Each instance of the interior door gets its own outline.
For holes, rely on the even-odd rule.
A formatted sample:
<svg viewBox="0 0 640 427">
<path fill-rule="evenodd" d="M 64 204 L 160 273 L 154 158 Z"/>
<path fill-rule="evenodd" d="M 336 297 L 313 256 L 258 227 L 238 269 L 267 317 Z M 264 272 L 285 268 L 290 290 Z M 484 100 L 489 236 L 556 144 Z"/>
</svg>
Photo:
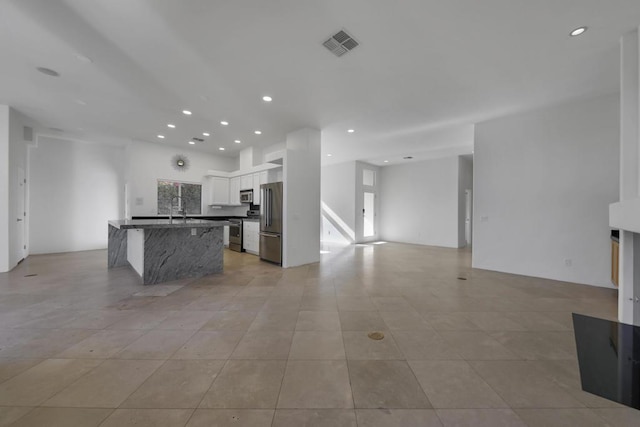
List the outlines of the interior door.
<svg viewBox="0 0 640 427">
<path fill-rule="evenodd" d="M 465 192 L 465 236 L 466 244 L 469 248 L 472 244 L 472 190 L 468 189 Z"/>
<path fill-rule="evenodd" d="M 14 259 L 18 260 L 18 262 L 24 259 L 26 254 L 25 235 L 25 219 L 26 215 L 25 200 L 25 192 L 26 188 L 25 181 L 25 172 L 23 168 L 17 167 L 18 177 L 18 182 L 14 190 L 14 194 L 16 202 L 15 205 L 14 218 L 12 218 L 16 225 L 16 241 L 13 248 L 14 254 Z"/>
</svg>

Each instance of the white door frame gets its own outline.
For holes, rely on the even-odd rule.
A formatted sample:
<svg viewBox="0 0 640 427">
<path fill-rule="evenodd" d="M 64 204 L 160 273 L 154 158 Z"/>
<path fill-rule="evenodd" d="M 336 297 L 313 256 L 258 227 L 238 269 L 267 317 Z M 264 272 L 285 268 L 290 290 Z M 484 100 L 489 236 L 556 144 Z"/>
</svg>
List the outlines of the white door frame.
<svg viewBox="0 0 640 427">
<path fill-rule="evenodd" d="M 369 165 L 362 163 L 358 164 L 362 166 L 356 168 L 356 221 L 356 243 L 365 242 L 370 242 L 379 240 L 379 199 L 378 195 L 379 169 L 372 167 L 366 167 Z M 374 193 L 374 235 L 367 237 L 364 236 L 364 193 Z M 365 170 L 372 171 L 374 174 L 374 186 L 364 185 L 363 175 Z"/>
</svg>

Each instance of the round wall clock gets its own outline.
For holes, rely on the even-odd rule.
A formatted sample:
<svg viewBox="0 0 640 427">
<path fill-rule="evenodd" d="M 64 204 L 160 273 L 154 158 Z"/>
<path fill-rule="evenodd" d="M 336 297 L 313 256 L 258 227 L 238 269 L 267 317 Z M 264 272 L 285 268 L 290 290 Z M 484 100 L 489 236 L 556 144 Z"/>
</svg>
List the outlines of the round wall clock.
<svg viewBox="0 0 640 427">
<path fill-rule="evenodd" d="M 175 170 L 182 171 L 182 172 L 186 171 L 189 167 L 189 161 L 188 159 L 185 155 L 179 154 L 172 157 L 171 163 Z"/>
</svg>

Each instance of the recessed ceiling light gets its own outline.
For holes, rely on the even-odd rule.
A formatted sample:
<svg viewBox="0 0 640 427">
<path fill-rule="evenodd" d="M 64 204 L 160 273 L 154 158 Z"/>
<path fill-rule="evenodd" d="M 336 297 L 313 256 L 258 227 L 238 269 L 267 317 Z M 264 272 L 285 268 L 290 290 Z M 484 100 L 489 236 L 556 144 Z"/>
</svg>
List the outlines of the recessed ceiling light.
<svg viewBox="0 0 640 427">
<path fill-rule="evenodd" d="M 192 112 L 188 110 L 184 110 L 181 112 L 185 115 L 191 115 L 192 113 Z"/>
<path fill-rule="evenodd" d="M 586 25 L 582 27 L 579 27 L 570 32 L 570 36 L 574 36 L 572 37 L 578 36 L 584 33 L 587 29 Z"/>
<path fill-rule="evenodd" d="M 224 126 L 230 125 L 229 124 L 229 122 L 225 121 L 221 121 L 220 124 Z"/>
<path fill-rule="evenodd" d="M 327 154 L 327 157 L 332 157 L 332 154 Z"/>
<path fill-rule="evenodd" d="M 388 163 L 389 161 L 388 160 L 384 160 L 384 163 Z"/>
<path fill-rule="evenodd" d="M 267 102 L 271 102 L 272 101 L 272 97 L 268 96 L 264 96 L 262 97 L 263 101 Z"/>
<path fill-rule="evenodd" d="M 255 130 L 254 132 L 256 135 L 260 135 L 263 133 L 259 130 Z"/>
<path fill-rule="evenodd" d="M 163 135 L 158 135 L 156 136 L 160 139 L 164 139 L 166 137 Z"/>
<path fill-rule="evenodd" d="M 223 147 L 219 147 L 220 152 L 221 151 L 224 151 L 226 149 Z"/>
<path fill-rule="evenodd" d="M 44 67 L 37 67 L 37 70 L 42 73 L 49 76 L 55 77 L 59 77 L 60 75 L 57 71 Z"/>
<path fill-rule="evenodd" d="M 241 143 L 241 140 L 234 140 L 234 143 L 239 144 Z"/>
<path fill-rule="evenodd" d="M 356 131 L 353 129 L 348 129 L 347 132 L 349 133 L 353 133 Z"/>
<path fill-rule="evenodd" d="M 206 137 L 210 136 L 210 133 L 206 132 L 203 132 L 203 136 L 207 136 Z"/>
<path fill-rule="evenodd" d="M 194 141 L 189 141 L 188 143 L 192 145 L 196 144 L 195 143 Z"/>
<path fill-rule="evenodd" d="M 177 127 L 173 124 L 169 124 L 166 126 L 173 129 L 174 128 L 175 128 Z"/>
</svg>

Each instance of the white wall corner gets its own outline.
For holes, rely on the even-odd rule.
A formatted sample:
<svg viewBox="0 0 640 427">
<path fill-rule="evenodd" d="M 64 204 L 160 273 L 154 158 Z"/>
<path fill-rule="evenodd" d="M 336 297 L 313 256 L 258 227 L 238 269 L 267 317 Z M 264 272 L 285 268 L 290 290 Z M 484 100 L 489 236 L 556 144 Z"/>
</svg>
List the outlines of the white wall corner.
<svg viewBox="0 0 640 427">
<path fill-rule="evenodd" d="M 284 193 L 283 198 L 283 267 L 292 267 L 312 263 L 319 262 L 320 258 L 321 181 L 321 141 L 320 130 L 306 128 L 289 133 L 286 139 L 286 151 L 283 168 Z"/>
</svg>

